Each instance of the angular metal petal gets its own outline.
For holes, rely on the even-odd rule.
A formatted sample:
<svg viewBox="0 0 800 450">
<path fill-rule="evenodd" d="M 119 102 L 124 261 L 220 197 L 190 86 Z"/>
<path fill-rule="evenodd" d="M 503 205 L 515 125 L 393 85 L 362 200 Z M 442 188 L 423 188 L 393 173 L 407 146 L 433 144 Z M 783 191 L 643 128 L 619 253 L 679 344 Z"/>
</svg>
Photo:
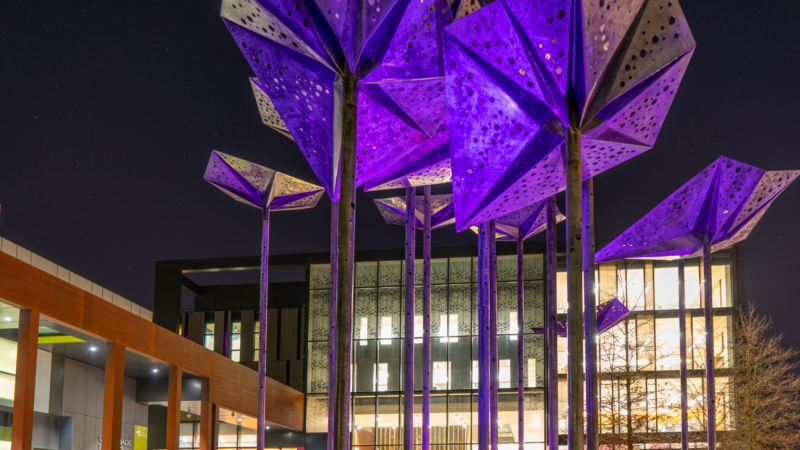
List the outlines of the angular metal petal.
<svg viewBox="0 0 800 450">
<path fill-rule="evenodd" d="M 251 77 L 250 80 L 254 95 L 256 99 L 261 117 L 264 124 L 287 137 L 290 139 L 294 140 L 293 136 L 292 136 L 269 97 L 264 91 L 262 84 L 255 77 Z"/>
<path fill-rule="evenodd" d="M 275 171 L 266 167 L 214 150 L 211 155 L 204 178 L 224 192 L 240 202 L 262 209 L 266 206 L 271 210 L 290 210 L 314 207 L 324 191 L 321 187 Z"/>
<path fill-rule="evenodd" d="M 800 171 L 786 171 L 768 172 L 722 156 L 596 254 L 596 262 L 602 262 L 627 258 L 672 259 L 699 255 L 705 242 L 711 244 L 712 251 L 732 245 L 746 238 L 773 200 L 800 175 Z"/>
</svg>

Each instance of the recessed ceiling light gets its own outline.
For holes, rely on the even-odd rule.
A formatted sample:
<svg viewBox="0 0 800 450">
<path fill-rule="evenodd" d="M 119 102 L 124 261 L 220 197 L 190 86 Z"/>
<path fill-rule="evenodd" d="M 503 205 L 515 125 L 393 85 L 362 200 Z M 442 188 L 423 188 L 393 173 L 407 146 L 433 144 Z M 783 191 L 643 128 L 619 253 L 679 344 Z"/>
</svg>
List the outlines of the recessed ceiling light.
<svg viewBox="0 0 800 450">
<path fill-rule="evenodd" d="M 241 422 L 241 418 L 239 418 L 238 421 Z"/>
<path fill-rule="evenodd" d="M 158 373 L 158 369 L 157 368 L 153 368 L 152 371 L 154 373 Z"/>
<path fill-rule="evenodd" d="M 11 318 L 9 317 L 5 317 L 5 318 L 4 320 L 8 322 L 12 321 L 11 320 Z"/>
<path fill-rule="evenodd" d="M 93 346 L 91 348 L 90 346 L 90 351 L 94 352 L 94 350 L 95 352 L 97 348 Z"/>
</svg>

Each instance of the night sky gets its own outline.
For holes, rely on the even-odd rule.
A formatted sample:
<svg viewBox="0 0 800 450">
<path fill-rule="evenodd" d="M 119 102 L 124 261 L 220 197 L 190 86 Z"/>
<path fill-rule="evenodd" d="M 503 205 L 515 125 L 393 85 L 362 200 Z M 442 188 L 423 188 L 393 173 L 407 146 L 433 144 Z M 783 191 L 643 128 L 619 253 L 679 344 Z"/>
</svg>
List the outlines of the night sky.
<svg viewBox="0 0 800 450">
<path fill-rule="evenodd" d="M 202 179 L 211 149 L 220 150 L 315 183 L 315 176 L 293 142 L 262 125 L 248 80 L 252 72 L 219 17 L 220 1 L 127 2 L 76 1 L 64 2 L 6 2 L 0 35 L 0 235 L 148 308 L 152 308 L 154 264 L 155 260 L 248 255 L 259 253 L 260 212 L 230 199 Z M 799 169 L 800 83 L 800 8 L 797 1 L 685 1 L 681 2 L 698 46 L 654 149 L 595 178 L 597 239 L 612 239 L 722 154 L 767 170 Z M 793 345 L 800 346 L 798 327 L 800 266 L 796 259 L 800 249 L 800 183 L 796 183 L 777 199 L 745 244 L 747 298 L 772 316 Z M 273 214 L 271 242 L 272 253 L 328 251 L 330 232 L 330 202 L 325 196 L 315 209 Z M 399 195 L 399 190 L 358 194 L 357 249 L 399 248 L 404 244 L 402 228 L 385 225 L 371 199 Z M 456 234 L 452 227 L 434 232 L 434 246 L 476 243 L 472 232 Z"/>
</svg>

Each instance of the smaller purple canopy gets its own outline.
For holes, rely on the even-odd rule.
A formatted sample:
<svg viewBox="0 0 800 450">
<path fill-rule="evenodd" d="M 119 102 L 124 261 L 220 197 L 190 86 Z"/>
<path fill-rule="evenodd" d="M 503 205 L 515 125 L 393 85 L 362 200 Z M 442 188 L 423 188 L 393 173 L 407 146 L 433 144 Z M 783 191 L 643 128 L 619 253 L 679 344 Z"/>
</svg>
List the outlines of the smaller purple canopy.
<svg viewBox="0 0 800 450">
<path fill-rule="evenodd" d="M 725 157 L 721 157 L 709 166 L 597 253 L 596 262 L 603 262 L 629 258 L 674 259 L 701 256 L 703 244 L 710 243 L 712 252 L 732 245 L 746 238 L 774 200 L 783 191 L 800 175 L 800 171 L 766 171 Z"/>
<path fill-rule="evenodd" d="M 547 199 L 545 199 L 495 219 L 496 223 L 496 240 L 503 241 L 515 241 L 520 239 L 525 240 L 545 230 L 547 221 L 546 208 Z M 556 209 L 556 224 L 566 219 L 564 215 L 560 213 L 557 206 L 554 205 Z M 476 233 L 478 233 L 478 227 L 474 226 L 470 228 Z"/>
<path fill-rule="evenodd" d="M 438 229 L 454 223 L 455 219 L 453 205 L 453 198 L 451 194 L 431 195 L 431 229 Z M 390 224 L 401 225 L 405 224 L 407 208 L 405 198 L 401 197 L 393 197 L 384 199 L 376 199 L 374 200 L 379 210 L 386 222 Z M 414 205 L 415 225 L 416 229 L 423 229 L 424 211 L 424 196 L 416 196 Z"/>
<path fill-rule="evenodd" d="M 237 201 L 262 209 L 267 208 L 272 211 L 306 209 L 315 206 L 325 190 L 321 187 L 259 165 L 213 150 L 203 179 L 214 185 Z"/>
<path fill-rule="evenodd" d="M 615 298 L 614 299 L 603 303 L 597 306 L 597 326 L 598 334 L 601 334 L 610 329 L 632 314 L 623 304 L 619 299 Z M 557 335 L 560 337 L 566 337 L 566 319 L 556 323 L 557 329 Z M 535 332 L 537 334 L 546 334 L 547 328 Z"/>
</svg>

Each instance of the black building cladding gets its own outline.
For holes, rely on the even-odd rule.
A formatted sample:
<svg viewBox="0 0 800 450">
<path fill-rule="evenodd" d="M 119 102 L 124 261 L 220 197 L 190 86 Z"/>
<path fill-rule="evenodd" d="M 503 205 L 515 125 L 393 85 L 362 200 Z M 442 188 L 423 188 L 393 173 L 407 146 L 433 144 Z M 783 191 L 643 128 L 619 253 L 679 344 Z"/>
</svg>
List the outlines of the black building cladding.
<svg viewBox="0 0 800 450">
<path fill-rule="evenodd" d="M 401 383 L 401 354 L 396 351 L 403 333 L 400 319 L 402 276 L 395 281 L 391 271 L 404 260 L 403 249 L 356 252 L 357 273 L 353 323 L 354 337 L 353 421 L 359 437 L 353 442 L 360 447 L 392 445 L 400 427 Z M 270 283 L 267 356 L 269 376 L 306 393 L 306 438 L 327 431 L 327 329 L 329 297 L 328 254 L 270 255 L 271 278 L 279 282 L 281 270 L 293 271 L 294 281 Z M 473 270 L 476 246 L 433 248 L 433 268 L 432 365 L 433 391 L 431 418 L 438 446 L 472 444 L 473 397 L 477 375 L 474 320 Z M 186 273 L 260 269 L 260 256 L 247 257 L 157 262 L 155 322 L 250 367 L 257 368 L 258 284 L 201 286 L 186 277 Z M 598 265 L 599 296 L 602 301 L 618 296 L 637 312 L 632 322 L 642 348 L 635 369 L 643 373 L 645 414 L 655 416 L 641 432 L 675 433 L 673 397 L 680 360 L 674 354 L 677 347 L 677 271 L 675 262 L 631 260 Z M 565 378 L 566 344 L 559 339 L 558 362 L 544 361 L 544 337 L 530 334 L 544 325 L 544 244 L 526 243 L 525 310 L 526 441 L 537 447 L 544 442 L 544 395 L 549 386 L 544 378 L 546 363 L 557 363 L 561 378 Z M 517 382 L 516 329 L 516 252 L 514 244 L 498 243 L 498 342 L 500 354 L 501 408 L 510 418 L 518 413 L 515 401 L 504 401 L 504 395 L 515 399 Z M 743 248 L 739 245 L 714 254 L 713 267 L 717 377 L 725 387 L 728 369 L 733 363 L 730 350 L 735 305 L 744 300 Z M 702 303 L 699 266 L 694 259 L 687 261 L 687 330 L 690 388 L 702 392 Z M 566 301 L 562 262 L 557 273 L 559 313 L 565 313 Z M 194 296 L 194 308 L 182 311 L 180 305 L 182 289 Z M 514 420 L 508 420 L 503 430 L 507 444 L 515 441 Z M 611 395 L 620 388 L 611 381 L 601 385 L 601 397 Z M 619 370 L 613 361 L 599 361 L 600 373 Z M 421 370 L 416 370 L 415 385 L 421 385 Z M 691 426 L 703 427 L 698 414 Z M 726 408 L 726 399 L 722 398 L 717 408 Z M 612 425 L 601 432 L 615 433 Z"/>
</svg>

